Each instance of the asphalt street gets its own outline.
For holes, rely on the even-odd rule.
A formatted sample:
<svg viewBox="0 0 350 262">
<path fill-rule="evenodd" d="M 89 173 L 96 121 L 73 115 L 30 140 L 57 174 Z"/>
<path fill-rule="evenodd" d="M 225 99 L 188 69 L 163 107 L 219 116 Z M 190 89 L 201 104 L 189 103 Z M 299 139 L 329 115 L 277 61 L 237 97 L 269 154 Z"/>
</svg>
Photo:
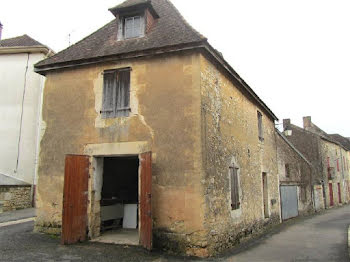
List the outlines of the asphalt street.
<svg viewBox="0 0 350 262">
<path fill-rule="evenodd" d="M 350 223 L 350 205 L 328 211 L 311 217 L 294 219 L 279 226 L 271 232 L 266 234 L 259 239 L 251 241 L 216 258 L 204 259 L 187 258 L 170 256 L 159 251 L 149 253 L 141 248 L 103 244 L 89 242 L 68 246 L 61 246 L 58 238 L 43 234 L 33 233 L 33 222 L 0 227 L 0 261 L 47 261 L 51 262 L 90 261 L 141 261 L 146 262 L 150 261 L 157 262 L 200 261 L 217 261 L 240 262 L 267 261 L 271 262 L 278 261 L 325 261 L 330 262 L 334 261 L 341 262 L 349 261 L 347 245 L 347 229 Z"/>
</svg>

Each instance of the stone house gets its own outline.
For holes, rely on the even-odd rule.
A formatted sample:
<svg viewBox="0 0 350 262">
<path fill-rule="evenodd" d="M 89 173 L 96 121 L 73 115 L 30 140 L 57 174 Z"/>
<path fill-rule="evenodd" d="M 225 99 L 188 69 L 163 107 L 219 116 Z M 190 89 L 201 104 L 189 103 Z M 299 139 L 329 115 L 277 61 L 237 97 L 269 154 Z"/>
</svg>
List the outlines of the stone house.
<svg viewBox="0 0 350 262">
<path fill-rule="evenodd" d="M 38 154 L 40 121 L 42 92 L 44 81 L 44 77 L 39 75 L 34 72 L 34 64 L 48 56 L 52 52 L 49 48 L 28 36 L 27 35 L 1 40 L 2 26 L 0 22 L 0 90 L 2 94 L 0 97 L 0 120 L 3 123 L 0 128 L 0 210 L 6 211 L 16 209 L 28 207 L 32 206 L 32 192 L 34 192 L 36 167 Z"/>
<path fill-rule="evenodd" d="M 43 105 L 43 131 L 41 143 L 37 203 L 38 208 L 35 226 L 36 231 L 62 234 L 62 243 L 72 243 L 89 238 L 104 242 L 136 244 L 149 249 L 153 246 L 188 255 L 207 256 L 214 254 L 264 230 L 267 226 L 280 222 L 279 185 L 276 157 L 275 115 L 204 37 L 192 28 L 168 0 L 130 0 L 110 9 L 116 19 L 76 44 L 37 64 L 35 70 L 46 77 Z"/>
<path fill-rule="evenodd" d="M 348 198 L 350 201 L 350 140 L 338 134 L 330 134 L 329 136 L 334 140 L 341 144 L 343 147 L 345 151 L 345 153 L 342 149 L 341 153 L 344 153 L 340 156 L 342 159 L 342 171 L 344 175 L 345 181 L 347 182 L 346 191 L 345 189 Z"/>
<path fill-rule="evenodd" d="M 322 208 L 323 206 L 327 208 L 344 203 L 348 203 L 348 174 L 344 168 L 346 164 L 344 156 L 348 155 L 346 148 L 317 126 L 311 121 L 311 117 L 303 117 L 303 129 L 297 126 L 292 124 L 289 119 L 283 120 L 283 127 L 285 131 L 289 131 L 290 135 L 286 138 L 311 162 L 315 169 L 313 177 L 315 208 L 318 209 Z"/>
<path fill-rule="evenodd" d="M 277 136 L 277 160 L 280 185 L 281 203 L 281 213 L 282 221 L 300 215 L 305 215 L 314 211 L 313 200 L 313 192 L 312 177 L 314 170 L 312 165 L 299 150 L 297 150 L 289 140 L 280 132 L 276 128 Z"/>
</svg>

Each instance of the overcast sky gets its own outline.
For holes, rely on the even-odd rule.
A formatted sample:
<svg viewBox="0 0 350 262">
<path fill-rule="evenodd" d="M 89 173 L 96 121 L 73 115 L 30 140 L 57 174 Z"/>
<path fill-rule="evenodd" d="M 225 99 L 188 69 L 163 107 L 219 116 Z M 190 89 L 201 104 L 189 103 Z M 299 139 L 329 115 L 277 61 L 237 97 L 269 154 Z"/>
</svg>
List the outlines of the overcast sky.
<svg viewBox="0 0 350 262">
<path fill-rule="evenodd" d="M 350 108 L 350 0 L 344 0 L 200 0 L 172 0 L 175 5 L 191 25 L 208 38 L 210 43 L 221 52 L 230 64 L 264 101 L 280 120 L 291 117 L 293 123 L 302 126 L 302 117 L 310 115 L 314 123 L 329 133 L 339 133 L 350 138 L 349 112 Z M 58 52 L 69 45 L 69 34 L 72 44 L 95 31 L 113 19 L 113 15 L 107 9 L 124 1 L 122 0 L 69 0 L 1 0 L 0 9 L 0 20 L 4 26 L 2 39 L 27 34 Z"/>
</svg>

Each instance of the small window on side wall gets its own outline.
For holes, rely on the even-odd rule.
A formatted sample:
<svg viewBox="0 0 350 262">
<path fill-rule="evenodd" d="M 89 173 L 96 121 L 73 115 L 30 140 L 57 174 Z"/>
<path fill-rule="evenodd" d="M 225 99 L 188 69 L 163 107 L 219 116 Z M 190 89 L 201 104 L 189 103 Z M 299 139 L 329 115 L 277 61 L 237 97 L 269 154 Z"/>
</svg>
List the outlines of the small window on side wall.
<svg viewBox="0 0 350 262">
<path fill-rule="evenodd" d="M 262 116 L 261 112 L 257 111 L 258 127 L 258 136 L 260 141 L 263 141 L 264 140 L 263 133 L 263 129 Z"/>
<path fill-rule="evenodd" d="M 290 176 L 290 165 L 289 164 L 285 164 L 285 175 L 288 179 Z"/>
<path fill-rule="evenodd" d="M 124 68 L 122 69 L 112 70 L 108 70 L 104 72 L 103 95 L 102 108 L 101 113 L 103 118 L 107 118 L 124 117 L 129 116 L 130 110 L 130 68 Z"/>
<path fill-rule="evenodd" d="M 234 167 L 230 167 L 230 172 L 231 190 L 231 209 L 234 210 L 238 209 L 240 208 L 239 189 L 238 170 L 238 168 Z"/>
</svg>

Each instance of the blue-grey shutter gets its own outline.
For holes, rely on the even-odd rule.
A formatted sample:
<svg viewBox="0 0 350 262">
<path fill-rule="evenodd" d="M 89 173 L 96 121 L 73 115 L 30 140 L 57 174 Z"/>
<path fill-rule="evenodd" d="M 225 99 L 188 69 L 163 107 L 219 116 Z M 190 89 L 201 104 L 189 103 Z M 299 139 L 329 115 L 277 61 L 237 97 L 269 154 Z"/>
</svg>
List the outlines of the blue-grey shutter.
<svg viewBox="0 0 350 262">
<path fill-rule="evenodd" d="M 231 185 L 231 206 L 233 210 L 238 209 L 240 206 L 239 198 L 239 194 L 238 175 L 238 169 L 234 167 L 230 167 Z"/>
<path fill-rule="evenodd" d="M 103 96 L 103 100 L 101 113 L 103 118 L 110 118 L 115 116 L 115 110 L 116 82 L 117 84 L 116 78 L 117 76 L 116 71 L 105 71 L 104 74 Z"/>
<path fill-rule="evenodd" d="M 116 91 L 117 91 L 116 102 L 116 116 L 128 116 L 130 111 L 130 69 L 125 69 L 127 70 L 120 70 L 118 73 L 118 81 Z"/>
</svg>

